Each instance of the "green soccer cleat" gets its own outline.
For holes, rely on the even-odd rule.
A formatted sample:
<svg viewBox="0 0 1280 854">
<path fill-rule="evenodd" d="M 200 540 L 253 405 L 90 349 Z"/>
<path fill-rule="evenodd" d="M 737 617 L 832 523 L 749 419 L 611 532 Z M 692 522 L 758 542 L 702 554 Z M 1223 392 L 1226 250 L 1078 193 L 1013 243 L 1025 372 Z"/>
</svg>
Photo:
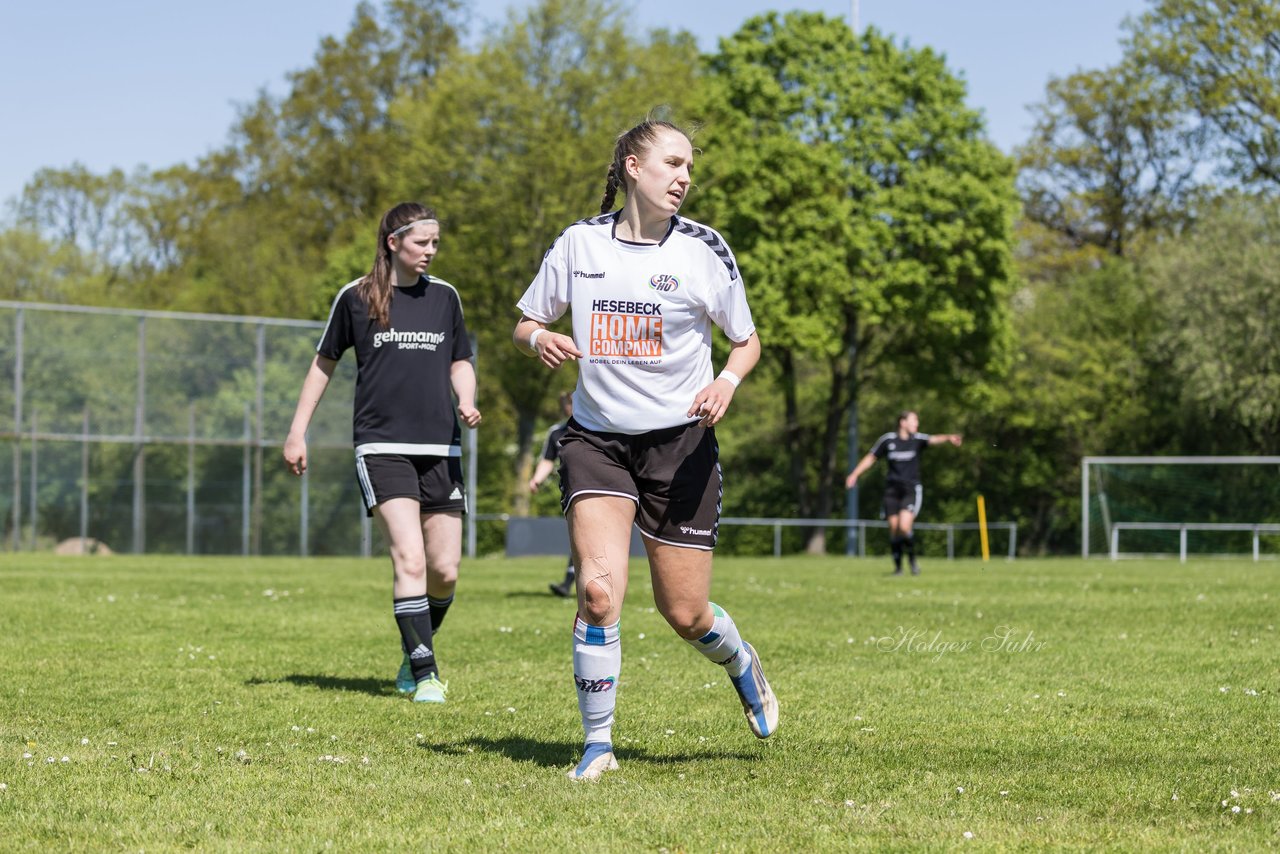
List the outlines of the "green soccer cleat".
<svg viewBox="0 0 1280 854">
<path fill-rule="evenodd" d="M 432 676 L 417 683 L 413 701 L 428 703 L 445 703 L 448 690 L 448 683 L 441 682 L 436 675 Z"/>
<path fill-rule="evenodd" d="M 407 654 L 404 657 L 396 677 L 396 687 L 399 692 L 404 693 L 414 693 L 417 687 L 416 682 L 413 676 L 409 658 Z"/>
</svg>

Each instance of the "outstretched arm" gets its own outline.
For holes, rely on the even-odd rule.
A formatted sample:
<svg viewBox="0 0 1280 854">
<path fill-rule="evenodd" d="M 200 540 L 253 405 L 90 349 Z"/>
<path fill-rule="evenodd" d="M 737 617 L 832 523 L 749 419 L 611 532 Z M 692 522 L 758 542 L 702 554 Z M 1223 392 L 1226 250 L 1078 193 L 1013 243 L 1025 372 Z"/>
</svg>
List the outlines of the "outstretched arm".
<svg viewBox="0 0 1280 854">
<path fill-rule="evenodd" d="M 316 354 L 304 380 L 289 432 L 283 448 L 283 455 L 286 466 L 293 474 L 301 476 L 307 468 L 306 432 L 312 417 L 330 381 L 336 366 L 336 361 Z"/>
<path fill-rule="evenodd" d="M 859 462 L 846 478 L 846 488 L 849 489 L 855 486 L 859 477 L 872 467 L 878 459 L 873 453 L 867 453 Z"/>
<path fill-rule="evenodd" d="M 928 441 L 929 446 L 945 443 L 949 443 L 957 447 L 962 444 L 963 438 L 962 434 L 932 434 Z"/>
</svg>

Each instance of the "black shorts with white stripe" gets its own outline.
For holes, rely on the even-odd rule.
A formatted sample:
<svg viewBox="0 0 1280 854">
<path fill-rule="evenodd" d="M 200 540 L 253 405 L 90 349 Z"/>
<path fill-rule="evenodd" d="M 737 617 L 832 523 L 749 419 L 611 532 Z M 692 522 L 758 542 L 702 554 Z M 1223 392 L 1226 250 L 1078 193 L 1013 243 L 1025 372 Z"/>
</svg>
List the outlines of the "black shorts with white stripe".
<svg viewBox="0 0 1280 854">
<path fill-rule="evenodd" d="M 412 456 L 389 454 L 372 454 L 358 457 L 356 461 L 357 475 L 367 514 L 372 517 L 375 505 L 392 498 L 406 497 L 418 500 L 423 514 L 438 512 L 467 512 L 467 504 L 460 457 Z"/>
<path fill-rule="evenodd" d="M 707 550 L 715 547 L 721 510 L 722 481 L 714 430 L 696 422 L 639 434 L 590 431 L 571 418 L 560 444 L 562 509 L 566 512 L 576 499 L 596 495 L 614 495 L 631 499 L 637 503 L 635 525 L 645 537 L 672 545 Z"/>
</svg>

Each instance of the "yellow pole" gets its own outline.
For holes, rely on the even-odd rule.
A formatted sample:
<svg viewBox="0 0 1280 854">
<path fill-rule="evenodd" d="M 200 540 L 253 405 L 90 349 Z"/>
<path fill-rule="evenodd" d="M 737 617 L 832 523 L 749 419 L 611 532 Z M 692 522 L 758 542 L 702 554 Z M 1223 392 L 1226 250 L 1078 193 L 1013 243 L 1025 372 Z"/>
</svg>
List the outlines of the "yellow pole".
<svg viewBox="0 0 1280 854">
<path fill-rule="evenodd" d="M 977 499 L 977 506 L 981 544 L 982 558 L 983 562 L 989 561 L 989 544 L 984 496 L 978 494 Z"/>
</svg>

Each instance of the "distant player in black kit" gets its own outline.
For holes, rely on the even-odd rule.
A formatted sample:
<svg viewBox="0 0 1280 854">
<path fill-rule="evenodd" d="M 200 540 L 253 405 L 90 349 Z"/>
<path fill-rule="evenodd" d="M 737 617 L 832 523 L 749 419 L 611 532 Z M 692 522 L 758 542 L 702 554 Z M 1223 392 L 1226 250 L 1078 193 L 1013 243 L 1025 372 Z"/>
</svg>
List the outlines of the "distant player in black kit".
<svg viewBox="0 0 1280 854">
<path fill-rule="evenodd" d="M 905 546 L 913 576 L 921 573 L 916 558 L 912 527 L 922 508 L 923 494 L 920 471 L 920 457 L 929 446 L 948 442 L 955 446 L 962 445 L 962 436 L 958 434 L 926 434 L 918 432 L 919 420 L 916 412 L 906 411 L 899 415 L 897 431 L 886 433 L 879 438 L 867 455 L 863 457 L 846 479 L 846 489 L 855 486 L 859 477 L 872 467 L 878 459 L 888 459 L 888 471 L 884 499 L 884 512 L 889 525 L 890 537 L 896 576 L 902 574 L 902 555 Z"/>
<path fill-rule="evenodd" d="M 402 203 L 382 216 L 374 265 L 369 273 L 339 291 L 303 386 L 283 453 L 286 466 L 297 476 L 307 471 L 306 430 L 343 352 L 354 347 L 357 364 L 353 433 L 358 481 L 368 514 L 377 520 L 389 543 L 394 575 L 393 605 L 404 654 L 396 685 L 419 702 L 444 702 L 448 684 L 440 681 L 433 640 L 453 599 L 461 556 L 462 516 L 467 507 L 461 465 L 461 433 L 458 420 L 473 428 L 482 420 L 475 406 L 476 379 L 459 297 L 452 285 L 425 273 L 439 248 L 440 227 L 433 211 L 417 203 Z"/>
<path fill-rule="evenodd" d="M 528 485 L 531 492 L 537 492 L 542 484 L 550 475 L 560 457 L 560 441 L 566 432 L 569 420 L 573 413 L 571 392 L 562 392 L 559 397 L 559 401 L 564 420 L 549 428 L 538 463 Z M 560 582 L 548 584 L 550 591 L 556 596 L 567 598 L 573 594 L 576 572 L 571 555 L 567 560 L 564 579 Z"/>
</svg>

